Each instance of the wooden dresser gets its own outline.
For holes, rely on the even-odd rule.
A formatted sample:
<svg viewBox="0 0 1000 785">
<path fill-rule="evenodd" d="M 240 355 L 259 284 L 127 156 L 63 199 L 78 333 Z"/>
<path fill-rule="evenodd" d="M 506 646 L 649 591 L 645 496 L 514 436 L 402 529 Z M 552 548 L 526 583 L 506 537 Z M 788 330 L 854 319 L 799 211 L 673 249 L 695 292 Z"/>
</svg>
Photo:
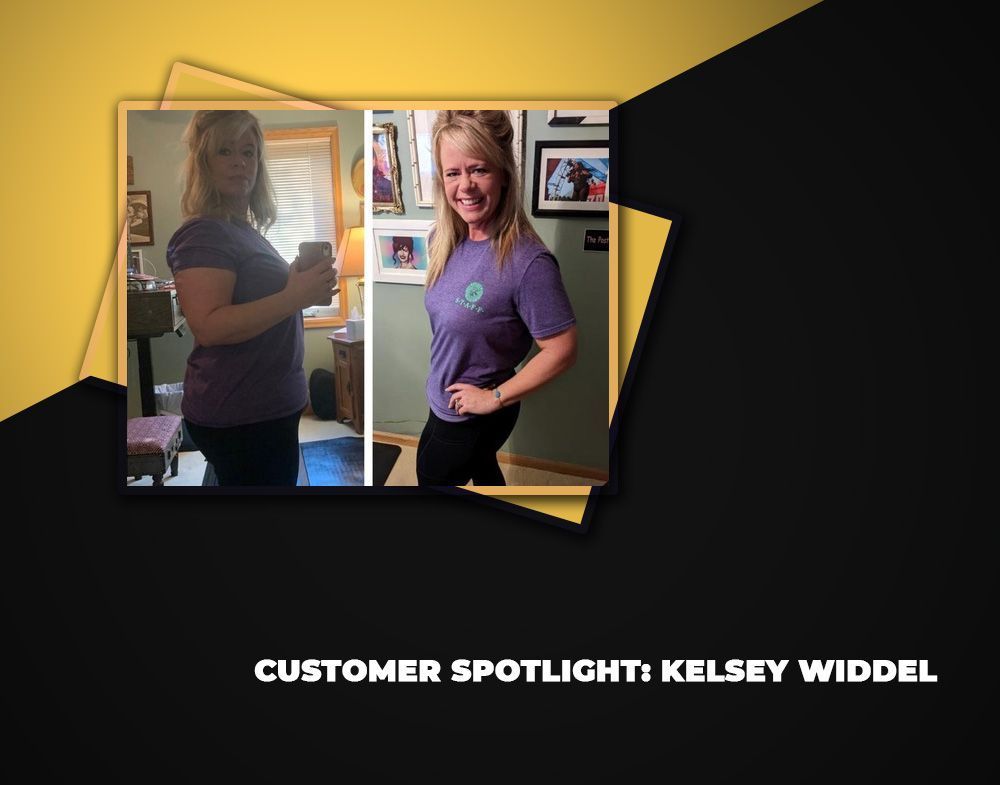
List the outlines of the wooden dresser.
<svg viewBox="0 0 1000 785">
<path fill-rule="evenodd" d="M 341 422 L 350 420 L 357 433 L 364 434 L 364 339 L 354 340 L 348 339 L 345 331 L 339 331 L 327 336 L 332 343 L 335 362 L 335 389 L 337 405 L 336 419 Z"/>
</svg>

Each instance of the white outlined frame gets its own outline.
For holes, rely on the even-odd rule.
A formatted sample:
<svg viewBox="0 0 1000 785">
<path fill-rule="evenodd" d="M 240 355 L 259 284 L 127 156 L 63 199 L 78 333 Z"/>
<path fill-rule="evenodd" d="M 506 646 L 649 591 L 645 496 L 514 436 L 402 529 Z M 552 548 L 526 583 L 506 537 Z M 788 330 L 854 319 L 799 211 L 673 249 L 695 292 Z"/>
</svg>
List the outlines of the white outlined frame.
<svg viewBox="0 0 1000 785">
<path fill-rule="evenodd" d="M 373 220 L 368 233 L 374 281 L 418 285 L 424 285 L 426 277 L 426 258 L 424 260 L 425 268 L 416 270 L 394 269 L 383 265 L 384 259 L 379 247 L 379 240 L 397 235 L 420 237 L 424 240 L 423 252 L 426 257 L 426 241 L 434 221 L 401 219 L 399 220 Z"/>
</svg>

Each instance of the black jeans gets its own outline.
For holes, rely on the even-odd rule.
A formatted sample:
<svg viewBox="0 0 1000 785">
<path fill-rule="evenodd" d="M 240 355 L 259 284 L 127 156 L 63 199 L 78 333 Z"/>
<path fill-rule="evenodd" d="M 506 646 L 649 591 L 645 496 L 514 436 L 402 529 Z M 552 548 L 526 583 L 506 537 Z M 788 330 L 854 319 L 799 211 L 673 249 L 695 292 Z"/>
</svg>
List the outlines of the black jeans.
<svg viewBox="0 0 1000 785">
<path fill-rule="evenodd" d="M 416 461 L 419 486 L 466 485 L 471 478 L 475 485 L 506 485 L 497 460 L 497 452 L 512 432 L 519 414 L 520 404 L 514 403 L 488 415 L 479 415 L 462 422 L 448 422 L 439 418 L 431 411 L 419 441 Z"/>
<path fill-rule="evenodd" d="M 241 426 L 223 428 L 205 427 L 186 421 L 190 435 L 199 449 L 214 468 L 220 486 L 295 486 L 297 482 L 300 455 L 298 437 L 298 428 L 301 411 L 283 418 Z"/>
</svg>

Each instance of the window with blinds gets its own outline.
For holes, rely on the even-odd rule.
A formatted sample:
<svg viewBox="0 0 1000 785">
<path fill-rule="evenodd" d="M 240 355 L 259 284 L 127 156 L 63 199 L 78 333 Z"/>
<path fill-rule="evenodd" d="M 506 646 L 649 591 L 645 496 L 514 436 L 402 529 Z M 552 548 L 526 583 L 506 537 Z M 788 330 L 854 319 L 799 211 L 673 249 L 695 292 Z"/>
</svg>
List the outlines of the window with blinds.
<svg viewBox="0 0 1000 785">
<path fill-rule="evenodd" d="M 297 255 L 299 243 L 306 241 L 330 241 L 336 256 L 338 206 L 336 202 L 337 152 L 337 128 L 302 129 L 265 131 L 267 166 L 275 193 L 277 205 L 277 219 L 267 232 L 267 239 L 287 262 L 291 263 Z M 341 313 L 336 299 L 331 307 L 307 309 L 306 314 L 312 316 L 332 316 Z"/>
</svg>

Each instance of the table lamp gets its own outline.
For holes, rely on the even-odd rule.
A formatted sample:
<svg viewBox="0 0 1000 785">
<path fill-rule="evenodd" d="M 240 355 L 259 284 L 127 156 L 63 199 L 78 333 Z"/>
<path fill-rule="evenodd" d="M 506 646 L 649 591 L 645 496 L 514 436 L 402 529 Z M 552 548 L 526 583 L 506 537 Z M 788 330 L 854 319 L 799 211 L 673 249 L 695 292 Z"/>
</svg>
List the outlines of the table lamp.
<svg viewBox="0 0 1000 785">
<path fill-rule="evenodd" d="M 364 227 L 351 227 L 346 230 L 338 246 L 335 265 L 340 278 L 364 276 Z M 362 316 L 364 312 L 363 301 L 363 291 L 364 281 L 362 277 L 358 280 L 359 298 Z"/>
</svg>

